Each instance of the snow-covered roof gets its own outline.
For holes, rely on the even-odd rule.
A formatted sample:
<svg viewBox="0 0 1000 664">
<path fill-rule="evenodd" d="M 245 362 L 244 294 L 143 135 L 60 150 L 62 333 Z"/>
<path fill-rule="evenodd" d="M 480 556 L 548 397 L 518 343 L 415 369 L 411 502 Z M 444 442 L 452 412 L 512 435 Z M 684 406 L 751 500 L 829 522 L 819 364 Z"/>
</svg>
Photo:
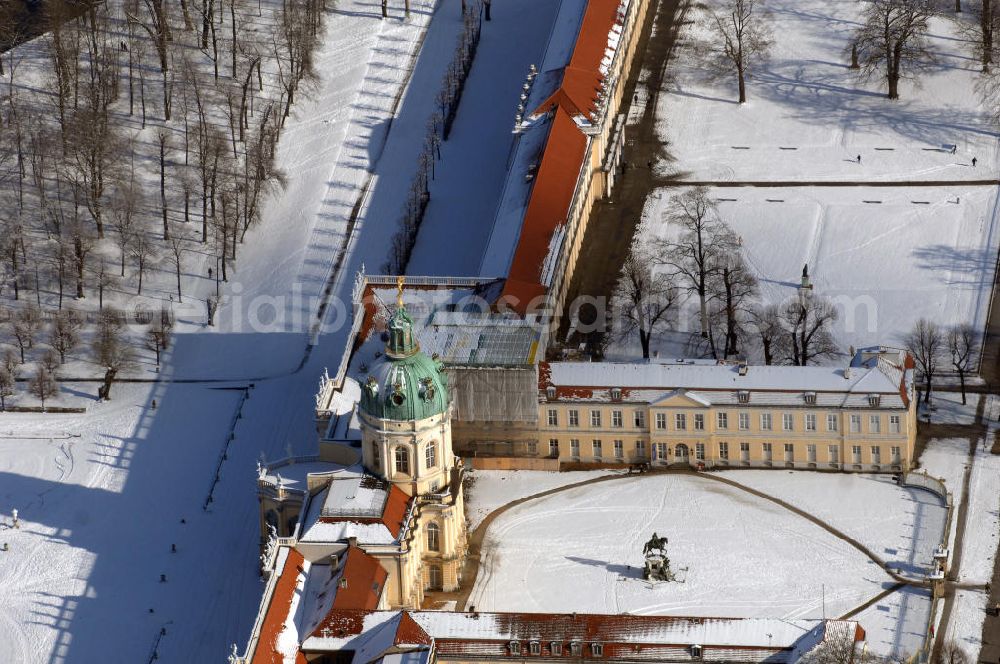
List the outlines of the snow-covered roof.
<svg viewBox="0 0 1000 664">
<path fill-rule="evenodd" d="M 321 543 L 342 542 L 355 537 L 358 543 L 383 545 L 395 543 L 404 526 L 410 498 L 398 488 L 366 472 L 358 465 L 320 476 L 329 484 L 312 498 L 309 504 L 300 541 L 308 543 Z"/>
<path fill-rule="evenodd" d="M 415 640 L 431 639 L 439 655 L 451 658 L 522 658 L 532 641 L 539 644 L 540 656 L 552 656 L 551 643 L 560 643 L 568 655 L 571 645 L 578 642 L 589 656 L 592 643 L 604 648 L 601 657 L 607 660 L 622 659 L 646 661 L 690 661 L 692 645 L 702 647 L 701 659 L 708 661 L 791 663 L 823 641 L 828 621 L 757 618 L 693 618 L 689 617 L 577 614 L 465 613 L 434 611 L 379 611 L 370 613 L 342 612 L 331 616 L 325 637 L 311 636 L 302 646 L 307 652 L 355 651 L 354 662 L 370 662 L 372 656 L 406 640 L 405 633 L 413 634 Z M 858 636 L 857 623 L 843 623 L 845 633 Z M 511 643 L 519 644 L 519 650 L 511 649 Z"/>
<path fill-rule="evenodd" d="M 413 331 L 423 352 L 428 355 L 437 355 L 446 366 L 525 366 L 534 364 L 541 336 L 541 329 L 536 322 L 511 315 L 497 313 L 490 310 L 491 302 L 480 296 L 475 296 L 469 288 L 450 290 L 404 290 L 404 302 L 413 322 Z M 355 379 L 364 380 L 384 350 L 384 344 L 379 333 L 391 308 L 385 302 L 392 302 L 396 291 L 375 288 L 371 290 L 372 300 L 368 305 L 375 310 L 373 321 L 355 354 L 347 373 Z"/>
<path fill-rule="evenodd" d="M 620 390 L 622 401 L 654 403 L 679 392 L 697 401 L 713 404 L 732 404 L 811 405 L 831 407 L 871 407 L 870 395 L 879 395 L 878 406 L 884 408 L 906 408 L 909 394 L 911 373 L 885 356 L 861 365 L 844 368 L 813 366 L 752 366 L 684 361 L 608 362 L 563 362 L 541 363 L 539 370 L 540 399 L 548 399 L 548 389 L 555 388 L 557 400 L 611 401 L 611 389 Z M 814 404 L 804 399 L 808 395 Z"/>
</svg>

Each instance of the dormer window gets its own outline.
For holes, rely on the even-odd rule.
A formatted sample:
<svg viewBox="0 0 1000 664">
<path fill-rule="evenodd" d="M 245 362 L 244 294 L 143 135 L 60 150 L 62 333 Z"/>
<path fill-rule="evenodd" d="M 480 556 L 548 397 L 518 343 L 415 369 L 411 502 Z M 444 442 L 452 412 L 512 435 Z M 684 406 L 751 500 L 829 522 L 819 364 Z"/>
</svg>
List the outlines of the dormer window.
<svg viewBox="0 0 1000 664">
<path fill-rule="evenodd" d="M 551 642 L 550 645 L 551 655 L 562 655 L 562 642 Z"/>
<path fill-rule="evenodd" d="M 695 644 L 690 646 L 690 654 L 693 659 L 701 659 L 702 655 L 702 646 Z"/>
<path fill-rule="evenodd" d="M 620 401 L 622 397 L 622 392 L 620 388 L 611 388 L 610 392 L 610 396 L 613 401 Z"/>
<path fill-rule="evenodd" d="M 750 392 L 746 390 L 741 390 L 737 392 L 738 403 L 749 403 L 750 399 Z"/>
<path fill-rule="evenodd" d="M 880 395 L 876 394 L 869 394 L 868 397 L 869 406 L 874 408 L 880 406 Z"/>
<path fill-rule="evenodd" d="M 509 650 L 511 655 L 520 655 L 521 651 L 521 646 L 520 642 L 516 641 L 509 641 Z"/>
<path fill-rule="evenodd" d="M 594 642 L 590 644 L 590 647 L 592 656 L 599 657 L 603 656 L 603 644 Z"/>
<path fill-rule="evenodd" d="M 804 400 L 807 405 L 816 405 L 816 392 L 806 392 L 804 395 Z"/>
<path fill-rule="evenodd" d="M 556 386 L 548 386 L 546 389 L 546 395 L 548 400 L 554 400 L 556 397 Z"/>
<path fill-rule="evenodd" d="M 531 655 L 540 655 L 541 647 L 540 642 L 536 641 L 531 641 L 529 644 L 529 651 Z"/>
</svg>

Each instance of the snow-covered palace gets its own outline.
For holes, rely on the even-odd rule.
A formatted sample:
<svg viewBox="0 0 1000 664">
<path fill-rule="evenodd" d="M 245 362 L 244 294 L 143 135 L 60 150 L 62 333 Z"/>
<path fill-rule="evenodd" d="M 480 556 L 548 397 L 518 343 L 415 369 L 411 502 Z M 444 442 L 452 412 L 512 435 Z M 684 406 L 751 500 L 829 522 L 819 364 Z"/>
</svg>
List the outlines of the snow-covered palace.
<svg viewBox="0 0 1000 664">
<path fill-rule="evenodd" d="M 833 639 L 852 648 L 865 634 L 854 621 L 484 613 L 461 605 L 468 541 L 463 490 L 464 467 L 551 470 L 598 466 L 761 467 L 904 473 L 911 466 L 916 428 L 913 362 L 906 352 L 880 347 L 860 350 L 842 367 L 785 367 L 661 359 L 633 363 L 545 362 L 552 312 L 562 308 L 593 202 L 611 191 L 623 140 L 622 93 L 634 64 L 639 32 L 649 31 L 650 0 L 591 0 L 563 5 L 542 64 L 530 73 L 522 92 L 508 174 L 486 256 L 478 278 L 356 276 L 348 342 L 315 395 L 319 453 L 261 466 L 257 484 L 266 589 L 245 651 L 232 653 L 230 663 L 414 663 L 589 659 L 628 662 L 714 662 L 791 664 Z M 458 611 L 422 611 L 429 591 L 452 594 Z"/>
</svg>

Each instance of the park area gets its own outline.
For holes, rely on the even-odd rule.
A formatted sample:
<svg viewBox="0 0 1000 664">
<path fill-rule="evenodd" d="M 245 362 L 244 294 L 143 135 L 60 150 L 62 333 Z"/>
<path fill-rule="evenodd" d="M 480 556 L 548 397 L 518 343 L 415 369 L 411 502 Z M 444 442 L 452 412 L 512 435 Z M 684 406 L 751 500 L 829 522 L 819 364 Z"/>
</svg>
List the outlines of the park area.
<svg viewBox="0 0 1000 664">
<path fill-rule="evenodd" d="M 652 166 L 654 184 L 645 202 L 637 238 L 647 248 L 658 238 L 675 239 L 678 227 L 665 219 L 689 184 L 706 187 L 722 221 L 740 237 L 743 258 L 759 285 L 756 297 L 761 306 L 785 302 L 796 295 L 803 266 L 808 264 L 815 294 L 831 299 L 838 316 L 831 329 L 839 351 L 874 344 L 899 344 L 921 316 L 946 326 L 968 323 L 980 331 L 985 327 L 997 258 L 997 130 L 980 90 L 982 78 L 971 29 L 975 14 L 943 12 L 930 19 L 925 40 L 931 59 L 907 70 L 896 100 L 886 98 L 886 83 L 878 73 L 868 79 L 849 67 L 851 38 L 862 25 L 862 5 L 848 0 L 777 0 L 756 6 L 772 42 L 768 59 L 755 64 L 747 81 L 747 103 L 738 104 L 736 73 L 715 76 L 706 59 L 717 41 L 712 13 L 723 7 L 721 0 L 688 6 L 675 50 L 659 94 L 639 94 L 656 105 L 656 136 L 663 146 Z M 652 348 L 670 356 L 691 353 L 682 314 L 677 323 L 664 327 Z M 634 357 L 640 350 L 636 339 L 612 348 L 614 357 Z M 748 340 L 746 352 L 759 361 L 760 351 Z"/>
</svg>

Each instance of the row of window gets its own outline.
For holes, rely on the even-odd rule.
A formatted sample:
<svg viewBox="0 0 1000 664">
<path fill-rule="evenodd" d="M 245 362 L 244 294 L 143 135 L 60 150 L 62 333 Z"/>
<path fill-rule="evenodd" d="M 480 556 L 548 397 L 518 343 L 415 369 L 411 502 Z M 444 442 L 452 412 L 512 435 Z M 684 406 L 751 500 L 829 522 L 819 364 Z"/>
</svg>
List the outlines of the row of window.
<svg viewBox="0 0 1000 664">
<path fill-rule="evenodd" d="M 705 413 L 693 413 L 689 419 L 689 413 L 673 413 L 673 431 L 684 431 L 690 430 L 697 431 L 705 430 Z M 882 433 L 883 415 L 871 413 L 868 417 L 867 433 L 876 434 Z M 801 425 L 804 431 L 811 432 L 818 431 L 818 416 L 814 413 L 805 413 Z M 795 413 L 781 413 L 781 431 L 796 431 Z M 775 425 L 773 413 L 761 413 L 759 417 L 760 430 L 773 431 Z M 863 416 L 855 413 L 849 416 L 849 433 L 862 433 Z M 829 432 L 839 432 L 839 414 L 832 413 L 826 415 L 825 430 Z M 716 412 L 716 430 L 728 430 L 730 424 L 728 411 Z M 888 415 L 888 433 L 901 433 L 901 416 L 897 414 Z M 590 428 L 603 428 L 603 411 L 594 408 L 590 413 Z M 658 412 L 655 416 L 655 430 L 668 430 L 668 413 Z M 737 424 L 739 430 L 750 430 L 751 416 L 749 412 L 739 412 Z M 611 428 L 624 428 L 623 410 L 612 410 L 611 415 Z M 568 427 L 575 428 L 580 427 L 580 410 L 570 409 L 567 413 Z M 633 412 L 634 428 L 644 429 L 646 425 L 645 411 L 637 410 Z M 559 427 L 559 410 L 548 408 L 547 423 L 550 427 Z"/>
<path fill-rule="evenodd" d="M 568 651 L 571 656 L 581 657 L 583 653 L 583 643 L 579 641 L 571 641 L 569 645 Z M 558 641 L 549 642 L 550 653 L 553 655 L 563 655 L 563 643 Z M 528 653 L 532 655 L 541 655 L 541 642 L 533 640 L 528 643 Z M 595 642 L 589 644 L 590 655 L 599 657 L 603 655 L 603 644 Z M 518 641 L 509 641 L 509 651 L 511 655 L 522 655 L 522 644 Z"/>
<path fill-rule="evenodd" d="M 411 467 L 410 454 L 408 448 L 404 446 L 397 446 L 393 451 L 393 460 L 395 473 L 411 475 Z M 430 469 L 435 468 L 437 464 L 437 443 L 432 441 L 428 443 L 425 449 L 425 468 Z M 372 444 L 372 453 L 373 467 L 379 467 L 381 462 L 380 455 L 380 445 L 377 441 Z"/>
<path fill-rule="evenodd" d="M 877 465 L 885 461 L 898 465 L 901 461 L 901 446 L 889 446 L 889 460 L 883 460 L 881 446 L 875 445 L 869 446 L 868 460 L 862 460 L 863 445 L 852 445 L 851 449 L 852 463 L 862 463 L 866 462 Z M 653 460 L 663 460 L 673 456 L 679 461 L 685 460 L 692 452 L 686 443 L 674 444 L 658 442 L 653 444 Z M 592 439 L 590 451 L 594 459 L 604 459 L 605 446 L 601 439 Z M 762 461 L 774 461 L 774 443 L 762 442 L 760 450 Z M 616 438 L 612 442 L 611 451 L 614 459 L 624 459 L 624 441 Z M 827 445 L 827 462 L 840 463 L 840 445 Z M 717 443 L 718 459 L 730 460 L 730 444 L 726 441 Z M 783 461 L 791 461 L 795 459 L 795 443 L 783 443 Z M 706 460 L 706 445 L 702 443 L 695 443 L 693 453 L 696 460 Z M 581 457 L 581 444 L 579 439 L 570 439 L 570 455 L 575 458 Z M 742 460 L 750 460 L 751 442 L 739 442 L 740 456 Z M 817 446 L 809 443 L 806 447 L 806 461 L 817 462 Z M 634 452 L 637 457 L 646 457 L 646 441 L 636 440 Z M 549 439 L 549 456 L 559 457 L 559 439 Z"/>
</svg>

